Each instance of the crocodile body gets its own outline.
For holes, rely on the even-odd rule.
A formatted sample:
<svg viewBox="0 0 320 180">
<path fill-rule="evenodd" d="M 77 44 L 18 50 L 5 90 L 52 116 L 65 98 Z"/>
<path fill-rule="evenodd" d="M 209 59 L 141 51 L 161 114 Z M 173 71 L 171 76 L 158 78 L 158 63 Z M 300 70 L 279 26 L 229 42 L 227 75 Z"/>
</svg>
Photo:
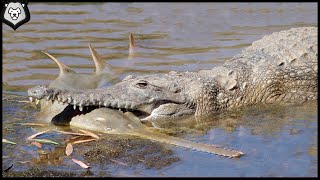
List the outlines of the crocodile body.
<svg viewBox="0 0 320 180">
<path fill-rule="evenodd" d="M 198 72 L 171 72 L 167 74 L 159 74 L 136 77 L 129 76 L 112 86 L 99 82 L 105 78 L 100 78 L 95 88 L 87 87 L 70 88 L 60 87 L 58 83 L 49 87 L 39 86 L 28 90 L 28 96 L 41 100 L 42 110 L 47 112 L 60 109 L 48 116 L 49 121 L 54 117 L 59 123 L 63 118 L 69 122 L 79 115 L 95 115 L 95 110 L 102 108 L 119 109 L 132 112 L 142 121 L 152 121 L 160 118 L 171 119 L 185 115 L 202 116 L 244 106 L 262 103 L 294 103 L 317 99 L 317 71 L 318 47 L 317 38 L 318 34 L 317 27 L 302 27 L 273 33 L 262 38 L 222 65 L 209 70 L 202 70 Z M 86 129 L 86 122 L 81 126 Z M 50 104 L 45 107 L 45 102 Z M 96 126 L 97 131 L 101 128 Z"/>
</svg>

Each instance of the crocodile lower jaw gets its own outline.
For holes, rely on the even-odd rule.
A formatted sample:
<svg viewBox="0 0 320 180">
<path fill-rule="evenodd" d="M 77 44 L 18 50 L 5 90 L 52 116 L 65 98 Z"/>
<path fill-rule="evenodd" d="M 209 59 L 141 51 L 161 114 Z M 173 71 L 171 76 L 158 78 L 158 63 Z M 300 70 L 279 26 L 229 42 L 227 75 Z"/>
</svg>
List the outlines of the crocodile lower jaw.
<svg viewBox="0 0 320 180">
<path fill-rule="evenodd" d="M 91 112 L 92 111 L 99 108 L 104 108 L 115 109 L 120 111 L 124 113 L 125 112 L 131 112 L 137 117 L 140 119 L 147 119 L 152 113 L 153 109 L 151 108 L 140 108 L 143 110 L 133 109 L 120 108 L 116 108 L 109 106 L 110 107 L 100 106 L 91 106 L 93 105 L 87 106 L 77 106 L 59 101 L 40 99 L 29 97 L 31 103 L 35 103 L 37 105 L 39 104 L 41 100 L 45 101 L 46 106 L 50 104 L 48 103 L 56 103 L 62 106 L 66 106 L 62 111 L 55 116 L 53 117 L 51 121 L 56 124 L 60 124 L 59 122 L 63 122 L 62 124 L 65 124 L 66 122 L 70 122 L 73 117 L 81 115 L 84 115 Z"/>
</svg>

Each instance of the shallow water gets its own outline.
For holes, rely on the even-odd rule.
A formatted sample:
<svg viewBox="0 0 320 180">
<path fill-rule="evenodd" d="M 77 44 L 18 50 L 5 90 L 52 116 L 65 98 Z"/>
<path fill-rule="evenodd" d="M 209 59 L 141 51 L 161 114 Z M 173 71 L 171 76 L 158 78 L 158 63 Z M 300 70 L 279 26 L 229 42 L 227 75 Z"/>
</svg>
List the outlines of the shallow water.
<svg viewBox="0 0 320 180">
<path fill-rule="evenodd" d="M 26 90 L 32 86 L 49 84 L 59 73 L 58 66 L 39 51 L 47 51 L 67 65 L 80 73 L 94 73 L 94 66 L 87 43 L 93 43 L 100 55 L 110 64 L 114 66 L 114 70 L 123 78 L 129 74 L 140 75 L 158 73 L 166 73 L 170 71 L 196 71 L 202 69 L 210 69 L 239 53 L 253 42 L 270 33 L 295 27 L 308 26 L 317 26 L 317 5 L 313 3 L 127 3 L 28 3 L 31 16 L 31 20 L 14 31 L 3 23 L 3 83 L 3 93 L 16 94 L 26 96 Z M 244 151 L 247 155 L 239 159 L 229 159 L 176 147 L 169 146 L 181 160 L 168 166 L 158 169 L 149 169 L 143 166 L 132 167 L 128 168 L 124 167 L 94 166 L 92 171 L 96 177 L 102 172 L 108 171 L 112 176 L 317 176 L 317 106 L 315 102 L 300 106 L 278 107 L 264 107 L 216 120 L 210 120 L 200 127 L 193 123 L 187 123 L 188 128 L 199 130 L 200 134 L 191 134 L 183 137 L 191 140 L 211 144 L 217 144 Z M 26 138 L 36 132 L 32 129 L 19 126 L 12 126 L 12 122 L 21 121 L 30 115 L 25 121 L 34 122 L 33 115 L 38 111 L 29 107 L 19 109 L 20 105 L 12 105 L 3 109 L 4 128 L 11 126 L 12 131 L 3 130 L 4 137 L 16 142 L 21 136 Z M 128 60 L 128 36 L 130 32 L 134 33 L 137 47 L 132 57 Z M 50 169 L 61 171 L 70 166 L 73 171 L 80 173 L 85 170 L 64 161 L 61 165 L 44 167 Z M 14 152 L 22 156 L 21 151 L 31 152 L 30 148 L 19 148 Z M 3 153 L 10 150 L 5 143 Z M 20 170 L 19 166 L 15 165 L 13 169 Z"/>
</svg>

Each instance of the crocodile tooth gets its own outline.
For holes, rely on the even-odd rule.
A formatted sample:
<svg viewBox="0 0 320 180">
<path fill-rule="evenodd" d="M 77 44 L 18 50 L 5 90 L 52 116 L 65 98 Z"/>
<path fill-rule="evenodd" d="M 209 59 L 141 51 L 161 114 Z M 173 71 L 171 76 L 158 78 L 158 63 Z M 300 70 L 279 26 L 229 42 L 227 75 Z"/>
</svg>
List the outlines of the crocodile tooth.
<svg viewBox="0 0 320 180">
<path fill-rule="evenodd" d="M 79 109 L 82 113 L 83 110 L 83 106 L 79 106 Z"/>
<path fill-rule="evenodd" d="M 151 103 L 156 100 L 154 99 L 156 98 L 151 98 L 151 100 L 150 98 L 148 102 Z"/>
<path fill-rule="evenodd" d="M 55 91 L 54 89 L 53 96 L 53 97 L 58 98 L 59 98 L 59 90 L 57 88 Z"/>
<path fill-rule="evenodd" d="M 38 105 L 40 101 L 39 99 L 36 99 L 36 105 Z"/>
<path fill-rule="evenodd" d="M 124 108 L 126 104 L 125 102 L 118 102 L 118 108 Z"/>
<path fill-rule="evenodd" d="M 96 99 L 91 99 L 90 103 L 91 101 L 91 104 L 95 105 L 96 103 Z"/>
<path fill-rule="evenodd" d="M 100 100 L 99 105 L 100 108 L 102 104 L 102 103 Z"/>
<path fill-rule="evenodd" d="M 118 102 L 114 101 L 111 103 L 111 107 L 116 108 L 117 107 L 117 103 Z"/>
<path fill-rule="evenodd" d="M 131 105 L 130 101 L 129 103 L 128 101 L 125 105 L 125 109 L 130 109 Z"/>
<path fill-rule="evenodd" d="M 131 103 L 130 105 L 130 109 L 134 109 L 135 107 L 134 103 Z"/>
<path fill-rule="evenodd" d="M 75 103 L 73 107 L 75 111 L 76 108 L 76 104 Z"/>
<path fill-rule="evenodd" d="M 65 97 L 62 97 L 62 101 L 64 104 L 67 100 Z"/>
<path fill-rule="evenodd" d="M 109 101 L 105 101 L 104 104 L 105 107 L 109 107 L 110 106 L 110 102 Z"/>
<path fill-rule="evenodd" d="M 46 99 L 46 101 L 50 100 L 50 96 L 47 96 Z"/>
<path fill-rule="evenodd" d="M 32 101 L 33 103 L 33 97 L 29 97 L 31 103 Z"/>
<path fill-rule="evenodd" d="M 72 99 L 69 95 L 68 100 L 69 105 L 70 104 L 72 100 Z"/>
</svg>

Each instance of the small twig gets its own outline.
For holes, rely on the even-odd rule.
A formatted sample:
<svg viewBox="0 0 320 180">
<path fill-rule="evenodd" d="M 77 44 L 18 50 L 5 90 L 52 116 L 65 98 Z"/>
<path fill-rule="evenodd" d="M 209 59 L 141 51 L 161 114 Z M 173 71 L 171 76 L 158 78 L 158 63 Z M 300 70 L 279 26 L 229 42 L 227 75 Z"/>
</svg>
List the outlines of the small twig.
<svg viewBox="0 0 320 180">
<path fill-rule="evenodd" d="M 7 172 L 13 167 L 13 163 L 11 166 L 4 170 L 3 171 L 3 172 Z"/>
</svg>

